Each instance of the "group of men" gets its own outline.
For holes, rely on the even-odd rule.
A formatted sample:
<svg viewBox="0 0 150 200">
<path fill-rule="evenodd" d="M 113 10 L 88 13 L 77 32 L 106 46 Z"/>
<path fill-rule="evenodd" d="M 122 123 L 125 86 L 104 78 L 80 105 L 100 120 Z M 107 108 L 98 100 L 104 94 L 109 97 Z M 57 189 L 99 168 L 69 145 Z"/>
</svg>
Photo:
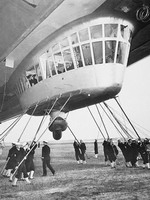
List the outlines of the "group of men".
<svg viewBox="0 0 150 200">
<path fill-rule="evenodd" d="M 36 147 L 36 144 L 34 147 L 34 141 L 30 146 L 29 143 L 24 143 L 22 144 L 18 142 L 14 143 L 12 143 L 12 148 L 9 150 L 7 158 L 7 164 L 5 169 L 3 173 L 4 176 L 9 177 L 9 181 L 14 183 L 11 185 L 16 187 L 18 179 L 25 179 L 28 184 L 32 183 L 28 180 L 33 178 L 34 170 L 34 166 L 33 159 Z"/>
<path fill-rule="evenodd" d="M 12 182 L 12 186 L 17 186 L 17 183 L 18 179 L 22 179 L 26 181 L 29 184 L 32 182 L 29 180 L 33 179 L 35 168 L 33 158 L 34 160 L 35 149 L 37 148 L 37 144 L 34 140 L 31 144 L 27 143 L 23 143 L 23 144 L 16 142 L 17 143 L 12 143 L 12 148 L 9 150 L 7 158 L 7 162 L 5 168 L 3 172 L 3 176 L 5 177 L 9 177 L 9 181 Z M 45 141 L 43 141 L 42 154 L 42 158 L 41 156 L 43 167 L 43 176 L 46 176 L 47 174 L 47 167 L 49 168 L 53 175 L 55 174 L 55 170 L 53 168 L 50 163 L 50 147 L 49 147 L 47 142 Z"/>
<path fill-rule="evenodd" d="M 22 144 L 17 142 L 12 144 L 12 146 L 8 153 L 6 165 L 3 171 L 3 176 L 8 177 L 10 182 L 12 182 L 12 186 L 17 186 L 18 179 L 24 179 L 29 185 L 34 174 L 35 169 L 34 162 L 34 157 L 35 151 L 37 147 L 37 143 L 34 141 L 31 143 L 24 143 Z M 121 142 L 123 141 L 118 140 L 118 145 L 124 157 L 126 167 L 138 167 L 138 160 L 139 154 L 143 161 L 143 168 L 148 167 L 146 168 L 150 169 L 150 142 L 147 138 L 143 140 L 133 140 L 129 139 L 128 141 Z M 114 144 L 112 139 L 109 138 L 102 143 L 104 152 L 105 164 L 108 164 L 108 160 L 110 162 L 111 168 L 116 168 L 116 163 L 117 157 L 119 152 L 116 145 Z M 43 176 L 47 176 L 47 167 L 51 171 L 54 176 L 55 172 L 50 163 L 50 148 L 47 142 L 43 141 L 42 153 L 41 160 L 42 158 Z M 86 147 L 85 143 L 81 140 L 75 140 L 73 145 L 75 152 L 75 157 L 78 164 L 83 163 L 81 164 L 86 164 L 86 158 L 85 160 L 86 151 Z M 96 139 L 94 143 L 94 147 L 95 159 L 98 155 L 98 144 Z"/>
<path fill-rule="evenodd" d="M 143 162 L 143 168 L 148 167 L 146 168 L 150 169 L 150 144 L 149 139 L 145 138 L 144 140 L 138 139 L 139 140 L 132 139 L 134 140 L 130 139 L 128 141 L 122 142 L 119 139 L 118 142 L 118 146 L 121 150 L 124 157 L 125 161 L 127 167 L 138 167 L 139 163 L 138 165 L 139 156 L 140 156 Z"/>
<path fill-rule="evenodd" d="M 116 161 L 118 153 L 119 152 L 117 148 L 114 144 L 112 140 L 113 139 L 107 139 L 109 140 L 104 140 L 103 144 L 104 150 L 105 162 L 110 161 L 112 169 L 113 168 L 116 166 Z M 75 140 L 73 144 L 75 152 L 75 157 L 78 164 L 82 163 L 85 164 L 86 162 L 85 156 L 86 152 L 86 146 L 85 144 L 81 139 L 80 142 L 77 140 Z M 95 139 L 94 144 L 94 150 L 95 158 L 98 158 L 98 144 L 97 139 Z"/>
<path fill-rule="evenodd" d="M 111 165 L 111 168 L 115 168 L 116 166 L 116 162 L 117 156 L 119 152 L 115 144 L 114 144 L 112 139 L 108 138 L 106 141 L 105 139 L 103 143 L 102 143 L 104 152 L 105 164 L 107 165 L 109 160 L 110 163 Z"/>
<path fill-rule="evenodd" d="M 126 167 L 137 167 L 139 166 L 138 161 L 139 161 L 139 157 L 141 157 L 143 164 L 142 168 L 146 168 L 150 169 L 150 142 L 147 138 L 143 140 L 139 139 L 135 140 L 136 139 L 128 139 L 128 140 L 123 142 L 120 140 L 118 140 L 118 146 L 120 149 L 124 158 L 125 163 Z M 119 152 L 116 145 L 115 146 L 112 140 L 113 139 L 111 139 L 104 140 L 103 145 L 103 146 L 105 161 L 106 166 L 108 164 L 108 160 L 110 163 L 112 168 L 114 168 L 116 165 L 117 156 Z"/>
<path fill-rule="evenodd" d="M 139 166 L 138 161 L 139 161 L 139 157 L 141 157 L 143 163 L 142 167 L 150 169 L 150 143 L 149 139 L 145 138 L 144 140 L 138 139 L 137 140 L 133 139 L 127 139 L 129 140 L 123 142 L 120 140 L 118 140 L 118 144 L 116 146 L 114 143 L 112 139 L 110 138 L 106 139 L 102 142 L 104 154 L 105 163 L 106 165 L 110 164 L 111 168 L 115 168 L 116 167 L 116 163 L 119 151 L 117 147 L 118 146 L 121 151 L 124 158 L 125 163 L 126 167 L 137 167 Z M 86 163 L 85 156 L 86 150 L 86 146 L 85 144 L 81 139 L 79 143 L 76 139 L 73 144 L 75 151 L 75 157 L 76 159 L 78 164 L 81 163 Z M 95 158 L 99 157 L 98 156 L 98 144 L 96 139 L 94 142 L 94 148 Z"/>
<path fill-rule="evenodd" d="M 75 152 L 75 157 L 78 164 L 82 163 L 85 164 L 86 164 L 85 153 L 86 155 L 86 145 L 85 144 L 81 139 L 80 142 L 77 140 L 75 140 L 73 144 L 73 145 Z"/>
</svg>

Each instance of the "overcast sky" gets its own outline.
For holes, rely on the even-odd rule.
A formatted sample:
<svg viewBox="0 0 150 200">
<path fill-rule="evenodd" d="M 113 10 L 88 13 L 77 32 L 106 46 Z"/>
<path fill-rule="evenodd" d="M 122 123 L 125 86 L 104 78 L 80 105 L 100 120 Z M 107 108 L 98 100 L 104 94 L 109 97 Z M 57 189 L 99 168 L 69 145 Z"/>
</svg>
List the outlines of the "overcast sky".
<svg viewBox="0 0 150 200">
<path fill-rule="evenodd" d="M 150 137 L 150 132 L 146 131 L 150 129 L 150 65 L 150 57 L 142 60 L 138 62 L 126 69 L 123 86 L 121 91 L 118 96 L 119 96 L 118 100 L 129 118 L 133 123 L 136 130 L 141 137 Z M 96 125 L 87 108 L 76 110 L 69 113 L 67 120 L 69 126 L 79 141 L 81 139 L 86 140 L 90 139 L 91 140 L 103 138 L 103 137 Z M 21 141 L 25 141 L 32 140 L 36 132 L 41 119 L 40 117 L 32 117 L 27 128 L 25 130 L 22 136 Z M 25 126 L 30 116 L 25 115 L 12 131 L 8 135 L 5 139 L 5 142 L 12 142 L 17 141 Z M 111 137 L 121 137 L 120 133 L 114 127 L 104 112 L 102 111 L 100 106 L 98 105 L 109 135 Z M 68 129 L 63 133 L 62 140 L 75 140 L 72 134 Z M 102 130 L 104 129 L 101 121 L 95 106 L 92 106 L 91 109 L 93 111 L 94 115 Z M 54 141 L 53 137 L 51 132 L 47 131 L 43 135 L 40 140 Z M 114 100 L 109 100 L 109 105 L 115 109 L 115 111 L 120 112 L 120 109 Z M 44 124 L 37 138 L 37 140 L 45 130 L 48 123 L 49 119 L 47 119 Z M 11 121 L 3 123 L 0 127 L 1 132 L 7 128 Z M 104 136 L 107 137 L 107 132 L 103 131 Z M 136 138 L 136 134 L 132 134 L 135 136 Z M 143 128 L 138 129 L 142 126 Z"/>
</svg>

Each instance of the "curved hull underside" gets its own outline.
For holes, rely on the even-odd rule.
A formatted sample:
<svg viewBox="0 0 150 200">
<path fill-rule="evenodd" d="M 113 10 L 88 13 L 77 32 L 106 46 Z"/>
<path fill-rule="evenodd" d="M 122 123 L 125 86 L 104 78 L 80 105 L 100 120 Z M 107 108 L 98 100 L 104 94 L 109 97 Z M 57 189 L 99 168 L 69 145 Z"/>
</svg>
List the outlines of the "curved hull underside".
<svg viewBox="0 0 150 200">
<path fill-rule="evenodd" d="M 124 73 L 124 68 L 118 64 L 118 67 L 113 64 L 109 66 L 105 65 L 106 66 L 89 66 L 85 68 L 80 68 L 76 70 L 57 76 L 52 79 L 51 78 L 44 80 L 44 84 L 38 85 L 38 84 L 29 90 L 20 97 L 20 101 L 25 110 L 32 105 L 32 109 L 27 113 L 31 113 L 36 104 L 42 104 L 36 110 L 34 114 L 37 115 L 43 115 L 46 108 L 50 109 L 57 98 L 59 99 L 53 109 L 54 110 L 60 110 L 64 104 L 67 100 L 69 98 L 67 103 L 63 110 L 65 112 L 91 105 L 97 103 L 98 103 L 113 97 L 119 92 L 122 86 L 123 77 Z"/>
<path fill-rule="evenodd" d="M 106 65 L 90 66 L 79 68 L 75 70 L 69 71 L 67 73 L 61 74 L 52 78 L 46 79 L 40 83 L 35 85 L 24 92 L 19 98 L 18 107 L 18 111 L 24 112 L 26 109 L 28 114 L 31 114 L 39 116 L 43 115 L 47 112 L 53 108 L 53 112 L 61 110 L 67 100 L 67 103 L 62 111 L 66 113 L 67 112 L 84 107 L 98 103 L 114 97 L 114 96 L 118 94 L 121 89 L 123 80 L 124 72 L 125 68 L 121 65 L 107 64 Z M 13 117 L 13 112 L 7 113 L 7 116 Z M 5 120 L 5 116 L 1 115 L 0 118 Z"/>
</svg>

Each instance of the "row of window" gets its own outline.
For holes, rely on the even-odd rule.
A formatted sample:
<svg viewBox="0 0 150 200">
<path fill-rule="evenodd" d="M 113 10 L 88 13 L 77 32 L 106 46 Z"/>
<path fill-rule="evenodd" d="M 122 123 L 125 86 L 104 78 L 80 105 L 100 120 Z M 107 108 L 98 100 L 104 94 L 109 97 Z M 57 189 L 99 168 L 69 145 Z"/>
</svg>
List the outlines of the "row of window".
<svg viewBox="0 0 150 200">
<path fill-rule="evenodd" d="M 128 26 L 121 25 L 115 24 L 104 24 L 104 32 L 103 29 L 103 25 L 101 24 L 99 25 L 91 26 L 91 27 L 83 29 L 76 33 L 74 33 L 70 36 L 71 42 L 72 45 L 76 44 L 81 42 L 81 43 L 89 40 L 111 37 L 115 37 L 113 38 L 120 37 L 121 39 L 125 39 L 125 40 L 130 42 L 131 38 L 131 31 L 130 31 Z M 69 46 L 69 42 L 68 38 L 64 38 L 60 43 L 60 47 L 59 44 L 57 44 L 52 47 L 52 51 L 55 52 L 60 50 L 60 48 L 64 48 L 68 46 Z"/>
<path fill-rule="evenodd" d="M 126 49 L 128 48 L 128 44 L 125 42 L 119 41 L 118 44 L 116 40 L 108 40 L 104 42 L 102 41 L 91 42 L 73 47 L 67 49 L 60 52 L 55 53 L 50 56 L 46 58 L 48 59 L 41 58 L 42 67 L 46 74 L 45 73 L 46 78 L 50 77 L 54 75 L 58 74 L 77 68 L 85 66 L 92 65 L 107 63 L 118 63 L 125 64 L 126 60 L 125 61 Z"/>
<path fill-rule="evenodd" d="M 129 48 L 129 43 L 131 39 L 131 32 L 128 26 L 121 25 L 115 24 L 102 24 L 89 27 L 74 33 L 71 35 L 65 38 L 59 43 L 58 43 L 53 46 L 45 53 L 39 58 L 39 62 L 37 65 L 29 67 L 30 68 L 26 71 L 26 75 L 19 80 L 19 84 L 17 84 L 17 90 L 19 94 L 28 88 L 34 85 L 40 81 L 47 78 L 75 69 L 86 66 L 107 63 L 115 63 L 126 64 L 127 58 L 126 53 Z"/>
</svg>

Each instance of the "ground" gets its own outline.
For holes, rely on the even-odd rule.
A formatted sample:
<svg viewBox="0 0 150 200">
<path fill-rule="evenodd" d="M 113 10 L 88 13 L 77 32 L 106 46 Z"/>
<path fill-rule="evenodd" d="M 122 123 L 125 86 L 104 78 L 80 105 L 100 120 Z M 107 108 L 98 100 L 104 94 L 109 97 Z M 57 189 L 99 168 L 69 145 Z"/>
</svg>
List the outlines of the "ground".
<svg viewBox="0 0 150 200">
<path fill-rule="evenodd" d="M 18 187 L 14 188 L 8 180 L 2 176 L 0 178 L 0 199 L 3 200 L 17 200 L 15 199 L 22 200 L 30 199 L 43 200 L 47 199 L 54 200 L 79 200 L 77 199 L 86 200 L 88 199 L 99 200 L 150 200 L 150 170 L 141 167 L 135 168 L 126 168 L 124 162 L 123 157 L 121 151 L 119 151 L 119 155 L 117 161 L 117 168 L 112 170 L 110 166 L 105 166 L 102 146 L 99 142 L 99 157 L 96 159 L 94 156 L 94 143 L 86 143 L 87 149 L 87 164 L 82 164 L 78 165 L 75 160 L 73 145 L 68 143 L 63 143 L 61 144 L 50 144 L 51 148 L 51 157 L 52 155 L 51 163 L 55 170 L 56 170 L 56 174 L 53 176 L 49 170 L 48 172 L 48 176 L 42 178 L 42 162 L 40 157 L 41 155 L 41 148 L 36 149 L 35 157 L 34 159 L 36 168 L 35 171 L 35 175 L 31 185 L 27 185 L 25 181 L 18 181 Z M 0 171 L 5 164 L 5 160 L 8 152 L 9 147 L 5 147 L 2 155 L 0 158 Z M 142 163 L 140 160 L 140 166 Z"/>
</svg>

